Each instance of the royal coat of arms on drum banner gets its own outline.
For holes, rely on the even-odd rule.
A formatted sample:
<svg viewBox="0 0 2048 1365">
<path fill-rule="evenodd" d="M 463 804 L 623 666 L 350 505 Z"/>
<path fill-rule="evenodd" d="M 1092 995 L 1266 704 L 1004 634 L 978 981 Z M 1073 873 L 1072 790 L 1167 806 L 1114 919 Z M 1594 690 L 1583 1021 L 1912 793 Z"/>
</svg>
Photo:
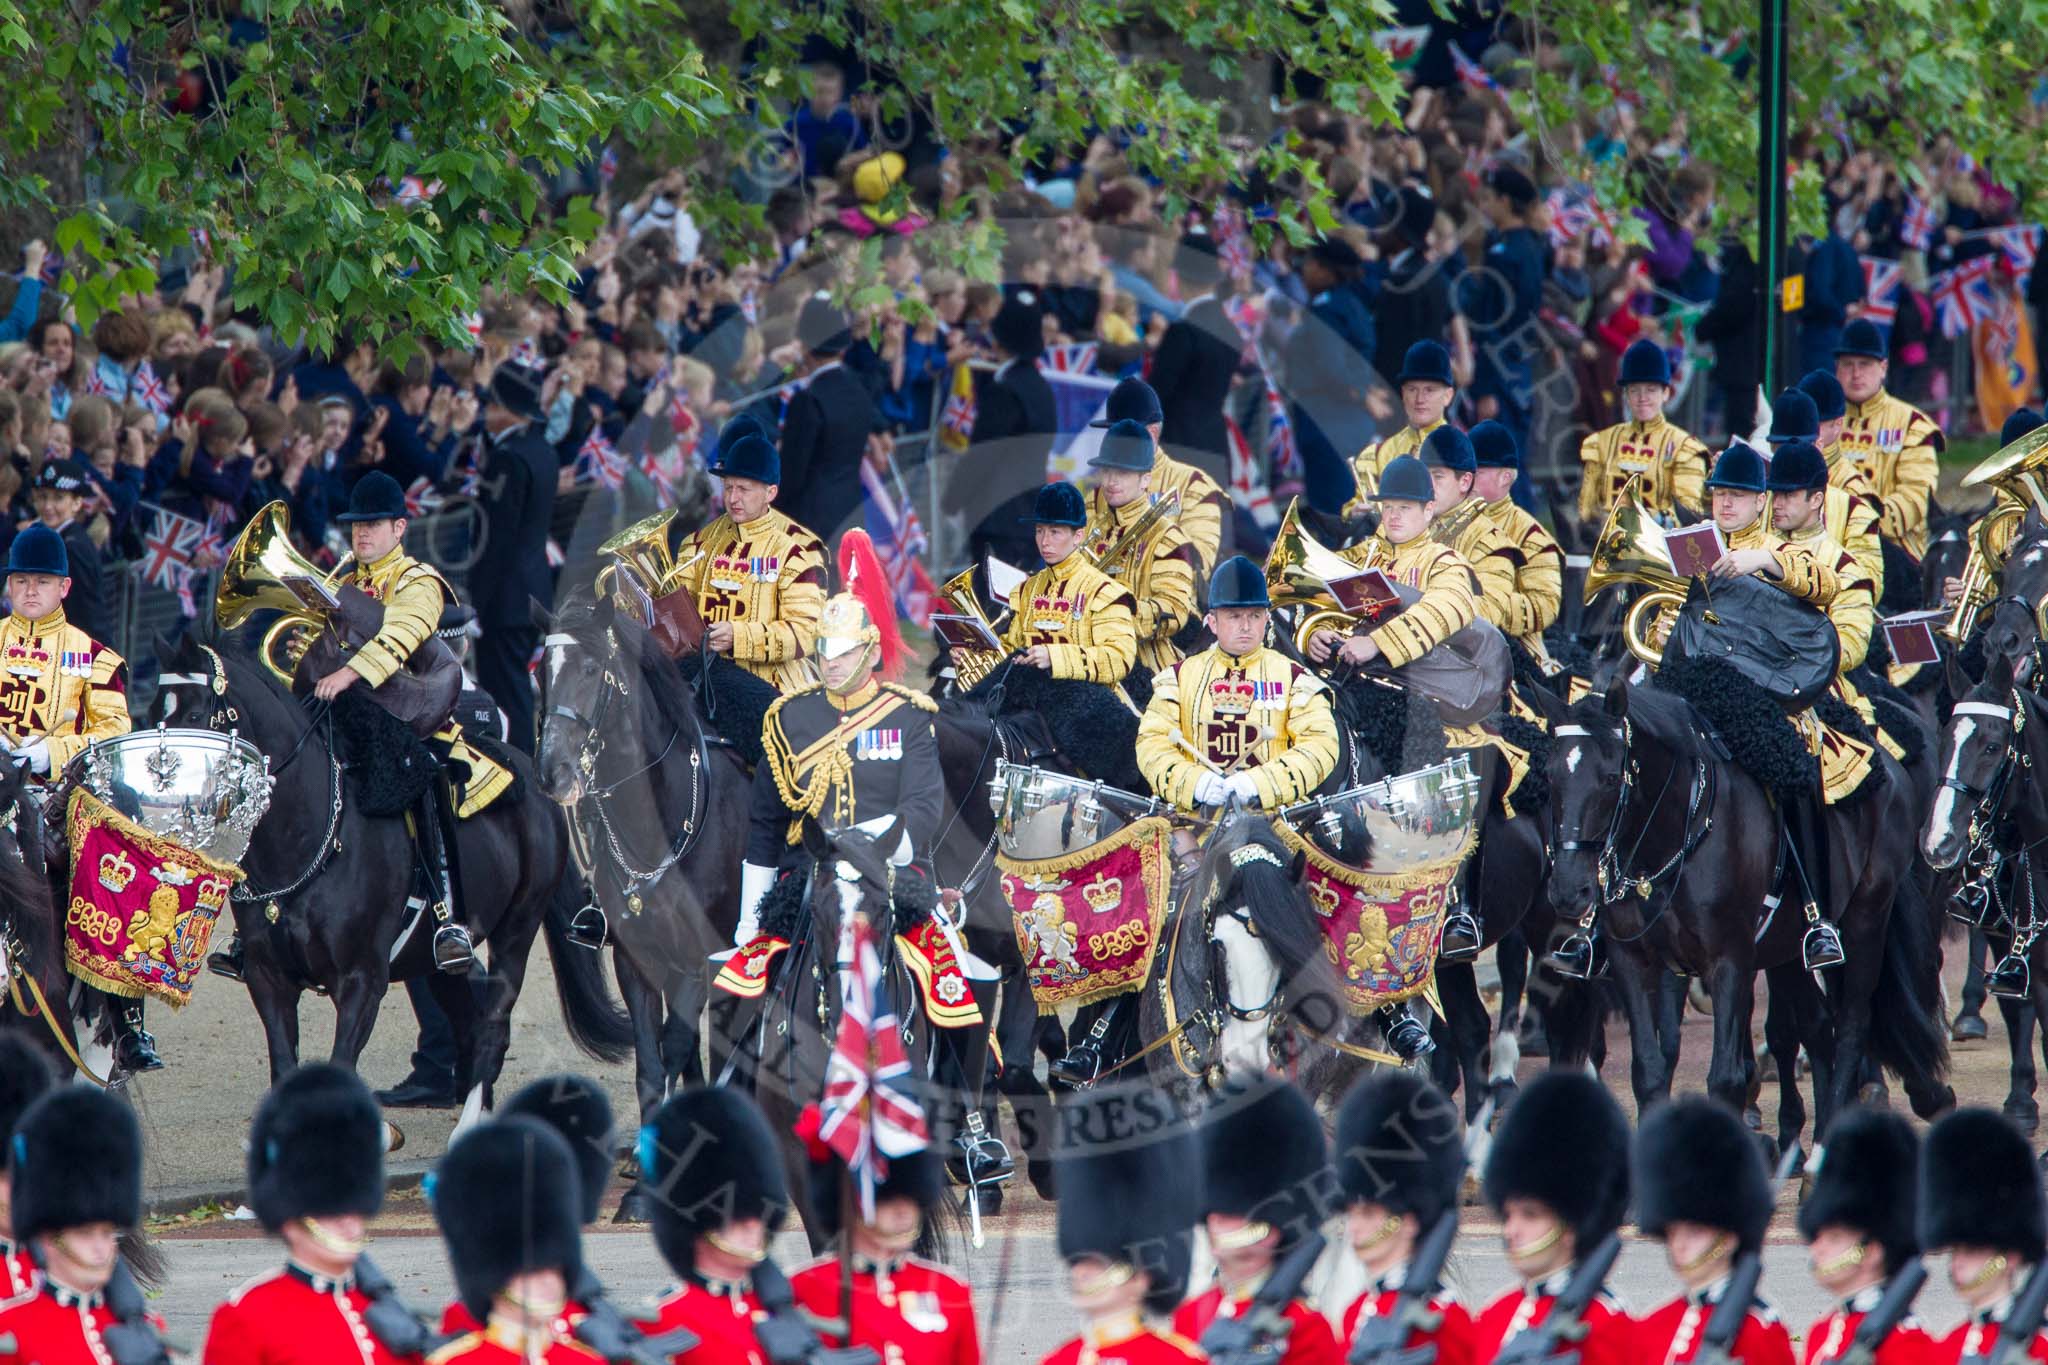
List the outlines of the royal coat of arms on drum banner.
<svg viewBox="0 0 2048 1365">
<path fill-rule="evenodd" d="M 1003 892 L 1011 908 L 1032 994 L 1042 1015 L 1066 1004 L 1083 1005 L 1140 987 L 1148 977 L 1159 943 L 1171 886 L 1170 823 L 1163 815 L 1141 818 L 1091 845 L 1057 857 L 1027 860 L 996 854 Z"/>
<path fill-rule="evenodd" d="M 215 924 L 227 906 L 232 887 L 244 878 L 242 869 L 149 832 L 82 787 L 71 792 L 66 818 L 71 861 L 71 893 L 66 918 L 66 957 L 71 973 L 108 992 L 125 998 L 156 997 L 178 1008 L 187 1002 L 204 960 Z"/>
<path fill-rule="evenodd" d="M 1343 979 L 1347 1008 L 1357 1016 L 1428 991 L 1433 977 L 1450 890 L 1476 839 L 1477 824 L 1468 829 L 1456 855 L 1392 874 L 1370 873 L 1338 862 L 1285 821 L 1275 820 L 1275 829 L 1288 849 L 1305 854 L 1304 890 L 1316 915 L 1328 957 Z"/>
</svg>

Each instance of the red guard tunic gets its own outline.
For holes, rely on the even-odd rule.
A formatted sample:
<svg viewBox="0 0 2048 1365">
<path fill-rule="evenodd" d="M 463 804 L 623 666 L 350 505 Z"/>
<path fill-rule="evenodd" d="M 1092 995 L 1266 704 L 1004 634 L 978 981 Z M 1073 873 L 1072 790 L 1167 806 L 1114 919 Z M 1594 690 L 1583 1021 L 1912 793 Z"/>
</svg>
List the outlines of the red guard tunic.
<svg viewBox="0 0 2048 1365">
<path fill-rule="evenodd" d="M 439 1334 L 444 1337 L 452 1337 L 482 1330 L 482 1324 L 478 1323 L 459 1300 L 450 1302 L 444 1309 L 438 1328 Z M 584 1306 L 571 1298 L 566 1304 L 563 1315 L 556 1319 L 554 1326 L 559 1335 L 569 1335 L 574 1323 L 587 1314 Z"/>
<path fill-rule="evenodd" d="M 1865 1315 L 1874 1309 L 1882 1299 L 1886 1286 L 1878 1283 L 1858 1292 L 1811 1326 L 1806 1335 L 1802 1365 L 1826 1365 L 1847 1355 Z M 1942 1345 L 1929 1336 L 1916 1319 L 1909 1317 L 1887 1336 L 1875 1352 L 1875 1365 L 1929 1365 L 1938 1358 Z"/>
<path fill-rule="evenodd" d="M 204 1365 L 353 1365 L 401 1365 L 418 1357 L 396 1355 L 372 1334 L 363 1315 L 371 1300 L 350 1278 L 336 1281 L 288 1263 L 281 1270 L 243 1285 L 214 1311 L 203 1352 Z"/>
<path fill-rule="evenodd" d="M 1331 1328 L 1322 1315 L 1297 1298 L 1287 1305 L 1286 1316 L 1292 1327 L 1281 1365 L 1339 1365 L 1343 1357 Z M 1219 1284 L 1177 1308 L 1173 1320 L 1175 1334 L 1199 1345 L 1201 1337 L 1219 1315 L 1233 1319 L 1248 1309 L 1255 1286 L 1240 1296 L 1227 1296 L 1223 1287 Z"/>
<path fill-rule="evenodd" d="M 464 1335 L 425 1356 L 425 1365 L 525 1365 L 532 1358 L 517 1336 L 501 1336 L 491 1328 Z M 557 1335 L 538 1358 L 550 1365 L 592 1365 L 603 1360 L 598 1354 L 574 1339 Z"/>
<path fill-rule="evenodd" d="M 1041 1365 L 1186 1365 L 1207 1359 L 1194 1342 L 1173 1331 L 1161 1332 L 1148 1327 L 1135 1312 L 1129 1316 L 1090 1325 L 1083 1334 L 1045 1356 Z"/>
<path fill-rule="evenodd" d="M 1506 1342 L 1546 1320 L 1556 1297 L 1570 1280 L 1573 1267 L 1568 1266 L 1537 1282 L 1509 1292 L 1494 1301 L 1474 1319 L 1474 1359 L 1483 1362 L 1492 1361 Z M 1603 1291 L 1589 1306 L 1583 1318 L 1588 1332 L 1579 1347 L 1580 1365 L 1637 1365 L 1635 1323 L 1618 1299 Z"/>
<path fill-rule="evenodd" d="M 1974 1313 L 1933 1346 L 1930 1359 L 1940 1365 L 1953 1365 L 1972 1356 L 1988 1356 L 1998 1343 L 2001 1322 L 2011 1307 L 2013 1299 L 2009 1296 L 1998 1304 Z M 2048 1333 L 2037 1333 L 2027 1352 L 2028 1357 L 2037 1361 L 2048 1361 Z"/>
<path fill-rule="evenodd" d="M 1430 1330 L 1412 1330 L 1402 1345 L 1405 1350 L 1434 1344 L 1437 1365 L 1477 1365 L 1474 1321 L 1466 1309 L 1446 1292 L 1430 1298 L 1429 1308 L 1441 1318 L 1437 1327 Z M 1343 1316 L 1341 1341 L 1347 1349 L 1354 1342 L 1363 1323 L 1395 1312 L 1401 1291 L 1402 1275 L 1399 1268 L 1385 1276 L 1350 1305 Z"/>
<path fill-rule="evenodd" d="M 852 1279 L 852 1346 L 870 1345 L 882 1355 L 883 1365 L 980 1365 L 981 1351 L 969 1285 L 940 1266 L 914 1257 L 883 1267 L 857 1261 Z M 801 1268 L 790 1277 L 797 1304 L 822 1318 L 835 1319 L 841 1316 L 841 1270 L 838 1258 L 821 1258 Z"/>
<path fill-rule="evenodd" d="M 765 1315 L 751 1289 L 743 1285 L 710 1282 L 682 1284 L 655 1302 L 653 1318 L 636 1321 L 648 1336 L 657 1336 L 680 1327 L 691 1331 L 700 1339 L 697 1347 L 672 1357 L 673 1365 L 767 1365 L 767 1358 L 756 1337 L 754 1323 Z"/>
<path fill-rule="evenodd" d="M 103 1339 L 103 1332 L 116 1321 L 99 1294 L 80 1295 L 44 1279 L 36 1291 L 0 1306 L 0 1365 L 112 1365 L 112 1357 Z M 160 1334 L 163 1330 L 162 1320 L 151 1314 L 147 1321 Z"/>
<path fill-rule="evenodd" d="M 1724 1282 L 1675 1299 L 1638 1320 L 1638 1360 L 1645 1365 L 1676 1365 L 1693 1360 L 1699 1350 L 1700 1338 L 1710 1320 Z M 1729 1353 L 1733 1359 L 1751 1365 L 1793 1365 L 1794 1358 L 1788 1331 L 1768 1306 L 1758 1302 L 1749 1309 Z"/>
<path fill-rule="evenodd" d="M 33 1291 L 40 1281 L 40 1276 L 26 1248 L 5 1238 L 0 1238 L 0 1305 Z"/>
</svg>

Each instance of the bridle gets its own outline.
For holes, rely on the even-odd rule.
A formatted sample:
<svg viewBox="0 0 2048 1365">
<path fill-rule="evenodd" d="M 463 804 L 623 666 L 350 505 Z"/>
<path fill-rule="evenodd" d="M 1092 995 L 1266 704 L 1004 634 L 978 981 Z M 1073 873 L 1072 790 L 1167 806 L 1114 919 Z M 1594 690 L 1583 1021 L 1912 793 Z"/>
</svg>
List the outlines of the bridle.
<svg viewBox="0 0 2048 1365">
<path fill-rule="evenodd" d="M 616 792 L 658 768 L 670 755 L 682 733 L 681 725 L 671 725 L 667 741 L 651 759 L 612 782 L 596 784 L 597 769 L 606 746 L 603 727 L 615 699 L 624 702 L 631 694 L 625 673 L 608 665 L 602 668 L 598 699 L 588 720 L 553 699 L 546 668 L 542 668 L 543 718 L 559 720 L 580 728 L 582 733 L 575 760 L 578 773 L 587 785 L 577 800 L 577 809 L 591 811 L 604 835 L 603 844 L 619 880 L 627 908 L 635 914 L 644 907 L 644 893 L 690 854 L 699 835 L 706 739 L 699 725 L 690 751 L 690 793 L 673 842 L 655 863 L 643 867 L 629 852 L 613 820 L 610 802 Z M 544 652 L 584 644 L 576 635 L 557 631 L 544 637 Z M 615 629 L 605 628 L 606 658 L 619 659 L 621 650 Z"/>
<path fill-rule="evenodd" d="M 1695 750 L 1682 836 L 1677 848 L 1654 870 L 1640 873 L 1633 870 L 1675 780 L 1681 764 L 1673 761 L 1655 797 L 1641 813 L 1637 835 L 1624 854 L 1620 848 L 1626 816 L 1641 780 L 1640 759 L 1633 745 L 1633 723 L 1626 715 L 1621 720 L 1622 771 L 1605 831 L 1597 839 L 1587 838 L 1583 824 L 1567 831 L 1561 824 L 1554 850 L 1559 853 L 1594 852 L 1597 895 L 1580 924 L 1587 931 L 1597 909 L 1621 902 L 1631 891 L 1648 902 L 1667 878 L 1666 894 L 1635 936 L 1617 941 L 1632 942 L 1646 935 L 1669 908 L 1690 857 L 1713 827 L 1712 808 L 1718 792 L 1718 770 Z M 1592 738 L 1594 733 L 1584 725 L 1564 724 L 1552 730 L 1553 739 Z"/>
<path fill-rule="evenodd" d="M 1997 896 L 1998 873 L 2009 858 L 2017 861 L 2031 897 L 2031 850 L 2040 839 L 2016 849 L 2003 848 L 1999 837 L 2016 795 L 2031 783 L 2032 757 L 2023 744 L 2027 721 L 2027 705 L 2017 686 L 2012 688 L 2008 705 L 1966 698 L 1955 703 L 1950 718 L 1980 716 L 2001 721 L 2010 726 L 2005 749 L 1989 780 L 1981 787 L 1968 783 L 1953 772 L 1943 773 L 1942 788 L 1958 793 L 1968 804 L 1967 848 L 1963 858 L 1964 875 L 1955 893 L 1956 899 L 1980 914 Z"/>
</svg>

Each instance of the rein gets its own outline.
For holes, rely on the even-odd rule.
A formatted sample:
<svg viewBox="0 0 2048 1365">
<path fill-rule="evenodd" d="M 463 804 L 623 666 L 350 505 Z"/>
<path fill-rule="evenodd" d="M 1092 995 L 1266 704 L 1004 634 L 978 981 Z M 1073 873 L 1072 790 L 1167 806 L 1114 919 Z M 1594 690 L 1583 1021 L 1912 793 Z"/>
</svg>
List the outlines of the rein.
<svg viewBox="0 0 2048 1365">
<path fill-rule="evenodd" d="M 1661 866 L 1647 873 L 1630 872 L 1656 823 L 1680 766 L 1673 761 L 1654 800 L 1643 813 L 1637 835 L 1624 856 L 1619 850 L 1624 820 L 1640 777 L 1640 763 L 1633 744 L 1634 724 L 1624 716 L 1621 729 L 1624 759 L 1614 806 L 1604 836 L 1597 841 L 1584 838 L 1582 828 L 1557 843 L 1557 852 L 1597 852 L 1595 869 L 1601 906 L 1618 904 L 1632 891 L 1645 902 L 1652 898 L 1660 881 L 1671 878 L 1664 896 L 1636 934 L 1616 942 L 1635 942 L 1646 936 L 1669 909 L 1690 857 L 1713 827 L 1712 807 L 1718 794 L 1718 769 L 1695 751 L 1681 842 Z M 1553 737 L 1591 737 L 1587 727 L 1571 724 L 1556 727 Z"/>
</svg>

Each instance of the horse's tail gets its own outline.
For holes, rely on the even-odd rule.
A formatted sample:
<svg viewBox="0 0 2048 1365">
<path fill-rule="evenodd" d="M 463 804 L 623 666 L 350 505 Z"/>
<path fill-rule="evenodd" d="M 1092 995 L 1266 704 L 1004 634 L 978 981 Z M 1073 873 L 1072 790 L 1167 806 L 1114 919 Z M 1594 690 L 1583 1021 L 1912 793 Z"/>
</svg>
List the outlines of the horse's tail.
<svg viewBox="0 0 2048 1365">
<path fill-rule="evenodd" d="M 1540 999 L 1541 1014 L 1553 1068 L 1580 1068 L 1590 1060 L 1594 1038 L 1606 1015 L 1606 999 L 1599 982 L 1570 979 L 1558 974 L 1539 960 L 1537 973 L 1531 978 L 1529 996 L 1532 1005 Z"/>
<path fill-rule="evenodd" d="M 1949 1060 L 1946 1036 L 1939 1023 L 1938 979 L 1933 970 L 1940 960 L 1934 913 L 1918 877 L 1909 870 L 1899 881 L 1884 942 L 1879 976 L 1871 998 L 1878 1005 L 1870 1011 L 1869 1044 L 1872 1057 L 1903 1079 L 1922 1079 L 1938 1085 L 1947 1075 Z"/>
<path fill-rule="evenodd" d="M 138 1283 L 146 1290 L 159 1291 L 167 1287 L 170 1280 L 169 1269 L 161 1243 L 149 1237 L 146 1229 L 140 1226 L 120 1229 L 118 1240 L 118 1252 Z"/>
<path fill-rule="evenodd" d="M 559 1002 L 570 1038 L 581 1050 L 596 1060 L 611 1063 L 623 1062 L 633 1056 L 633 1036 L 630 1019 L 605 982 L 599 954 L 570 941 L 567 932 L 574 915 L 585 899 L 585 881 L 572 868 L 566 869 L 547 907 L 543 924 L 551 958 Z"/>
</svg>

